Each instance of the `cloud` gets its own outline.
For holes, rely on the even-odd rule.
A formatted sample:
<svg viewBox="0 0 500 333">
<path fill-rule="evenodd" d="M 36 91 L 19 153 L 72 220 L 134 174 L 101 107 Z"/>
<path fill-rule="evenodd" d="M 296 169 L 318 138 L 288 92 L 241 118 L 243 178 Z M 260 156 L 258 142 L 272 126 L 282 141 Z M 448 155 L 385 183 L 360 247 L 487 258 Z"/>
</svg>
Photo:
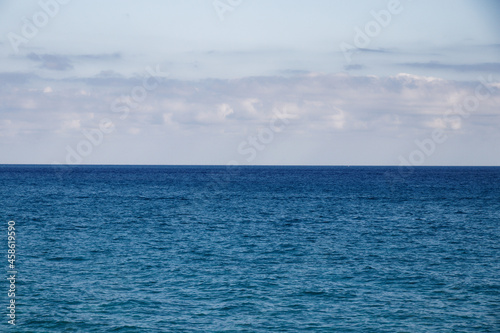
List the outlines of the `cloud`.
<svg viewBox="0 0 500 333">
<path fill-rule="evenodd" d="M 500 43 L 495 43 L 497 44 L 486 44 L 486 47 L 498 49 L 500 49 Z"/>
<path fill-rule="evenodd" d="M 368 53 L 382 53 L 384 54 L 395 53 L 394 51 L 384 48 L 379 48 L 375 49 L 369 48 L 357 48 L 356 51 Z"/>
<path fill-rule="evenodd" d="M 419 63 L 403 63 L 400 65 L 416 68 L 430 69 L 434 69 L 451 70 L 459 72 L 475 72 L 479 71 L 484 72 L 500 72 L 500 63 L 496 62 L 490 63 L 463 64 L 445 64 L 438 62 L 431 61 L 433 62 Z"/>
<path fill-rule="evenodd" d="M 500 127 L 500 117 L 495 105 L 500 101 L 500 86 L 490 85 L 492 98 L 481 102 L 481 107 L 472 118 L 459 121 L 455 118 L 443 121 L 443 115 L 450 111 L 456 115 L 455 105 L 462 103 L 469 96 L 474 96 L 477 82 L 460 82 L 403 73 L 388 77 L 366 76 L 355 76 L 344 74 L 323 74 L 288 76 L 250 77 L 230 80 L 216 79 L 195 81 L 165 80 L 156 89 L 149 91 L 143 101 L 130 105 L 127 119 L 119 119 L 120 113 L 114 112 L 111 106 L 114 100 L 130 93 L 133 88 L 142 85 L 142 78 L 129 78 L 117 76 L 115 72 L 103 72 L 97 78 L 53 80 L 49 83 L 38 78 L 29 81 L 29 75 L 7 73 L 0 73 L 0 82 L 13 76 L 25 84 L 0 90 L 0 119 L 7 121 L 20 133 L 24 130 L 31 130 L 78 135 L 83 128 L 97 128 L 102 118 L 112 119 L 126 133 L 132 133 L 137 136 L 158 132 L 182 130 L 190 135 L 202 137 L 208 133 L 248 133 L 269 123 L 275 112 L 285 110 L 291 120 L 286 132 L 290 135 L 317 135 L 337 132 L 348 133 L 363 132 L 397 137 L 413 131 L 423 132 L 435 128 L 457 131 L 472 129 L 479 120 L 491 117 L 480 126 Z"/>
<path fill-rule="evenodd" d="M 119 78 L 123 77 L 121 74 L 115 71 L 111 70 L 102 70 L 102 71 L 95 76 L 95 77 L 100 78 Z"/>
<path fill-rule="evenodd" d="M 481 90 L 481 95 L 489 91 L 490 97 L 481 101 L 476 111 L 467 118 L 458 117 L 459 110 L 455 107 L 474 95 L 478 83 L 453 81 L 432 77 L 404 74 L 383 77 L 362 75 L 309 73 L 305 75 L 248 77 L 237 79 L 209 79 L 196 81 L 165 79 L 141 101 L 129 106 L 126 119 L 112 107 L 114 101 L 130 94 L 144 82 L 144 77 L 122 77 L 113 72 L 102 72 L 99 77 L 85 78 L 44 79 L 27 74 L 11 73 L 0 73 L 0 101 L 0 135 L 5 142 L 31 142 L 31 147 L 43 141 L 43 151 L 52 149 L 55 153 L 47 158 L 49 163 L 53 160 L 65 161 L 66 145 L 74 147 L 97 129 L 104 118 L 114 123 L 115 131 L 105 137 L 103 146 L 95 147 L 96 153 L 87 162 L 109 163 L 107 156 L 118 156 L 119 152 L 130 151 L 132 147 L 144 147 L 144 151 L 168 151 L 167 156 L 192 156 L 199 153 L 204 158 L 184 161 L 210 161 L 227 162 L 225 157 L 214 158 L 214 152 L 226 151 L 229 155 L 244 163 L 237 151 L 239 143 L 267 128 L 278 112 L 288 121 L 275 132 L 276 140 L 262 154 L 282 154 L 286 151 L 295 152 L 296 147 L 305 154 L 311 149 L 346 149 L 350 151 L 360 149 L 357 154 L 371 154 L 379 145 L 386 156 L 392 156 L 395 146 L 426 137 L 436 129 L 468 138 L 497 138 L 500 119 L 497 106 L 500 101 L 500 84 L 494 83 Z M 12 77 L 20 83 L 6 86 L 5 81 Z M 365 150 L 351 142 L 364 143 L 372 148 Z"/>
<path fill-rule="evenodd" d="M 65 71 L 73 69 L 73 65 L 68 57 L 59 55 L 51 54 L 43 54 L 29 53 L 27 56 L 28 59 L 36 62 L 40 62 L 40 68 L 51 70 L 60 71 Z"/>
<path fill-rule="evenodd" d="M 353 65 L 348 65 L 344 66 L 344 69 L 347 70 L 359 70 L 367 68 L 363 65 L 357 64 L 351 64 Z"/>
<path fill-rule="evenodd" d="M 121 53 L 117 52 L 109 54 L 84 54 L 75 56 L 73 57 L 83 59 L 98 60 L 106 61 L 111 60 L 115 60 L 122 59 L 122 57 Z"/>
<path fill-rule="evenodd" d="M 305 70 L 291 69 L 287 69 L 279 72 L 279 74 L 281 74 L 285 76 L 295 76 L 306 75 L 310 73 L 310 71 Z"/>
<path fill-rule="evenodd" d="M 74 62 L 105 61 L 116 61 L 122 58 L 121 54 L 117 52 L 109 54 L 89 54 L 71 55 L 49 54 L 39 54 L 32 52 L 26 56 L 29 60 L 40 63 L 40 68 L 56 71 L 65 71 L 70 70 L 74 68 Z M 106 73 L 106 70 L 100 73 Z"/>
<path fill-rule="evenodd" d="M 0 85 L 21 85 L 25 84 L 34 79 L 36 79 L 39 77 L 32 73 L 10 72 L 0 72 Z"/>
</svg>

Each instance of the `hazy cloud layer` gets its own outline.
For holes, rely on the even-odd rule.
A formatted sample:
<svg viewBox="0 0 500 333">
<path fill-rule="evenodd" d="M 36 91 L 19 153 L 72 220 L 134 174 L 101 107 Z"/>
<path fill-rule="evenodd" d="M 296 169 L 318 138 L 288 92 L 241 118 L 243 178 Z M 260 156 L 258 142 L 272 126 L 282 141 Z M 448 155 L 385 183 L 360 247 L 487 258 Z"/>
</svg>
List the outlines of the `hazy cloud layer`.
<svg viewBox="0 0 500 333">
<path fill-rule="evenodd" d="M 295 125 L 297 129 L 311 127 L 341 130 L 367 130 L 425 128 L 430 120 L 441 115 L 447 110 L 474 93 L 476 82 L 458 82 L 406 74 L 400 74 L 389 77 L 312 74 L 289 77 L 254 77 L 231 80 L 211 79 L 196 81 L 186 81 L 162 79 L 162 83 L 131 111 L 128 120 L 129 124 L 144 127 L 151 125 L 179 126 L 216 125 L 222 128 L 248 126 L 249 122 L 257 124 L 265 121 L 275 108 L 289 107 L 300 121 Z M 19 85 L 1 91 L 3 104 L 1 114 L 4 119 L 7 115 L 29 122 L 35 114 L 42 114 L 52 124 L 48 129 L 63 123 L 70 112 L 83 126 L 85 118 L 113 115 L 109 103 L 123 95 L 129 95 L 132 88 L 142 86 L 144 78 L 124 78 L 113 72 L 104 72 L 94 78 L 87 78 L 44 81 L 25 73 L 0 73 L 0 85 L 7 85 L 14 81 Z M 482 103 L 478 114 L 496 114 L 494 107 L 498 101 L 498 84 L 490 86 L 493 96 Z M 341 115 L 343 124 L 328 121 L 331 117 Z M 47 124 L 37 122 L 42 130 Z M 224 108 L 231 111 L 222 112 Z"/>
<path fill-rule="evenodd" d="M 481 72 L 496 73 L 500 72 L 500 63 L 496 62 L 490 63 L 464 64 L 447 64 L 436 62 L 429 62 L 425 63 L 405 63 L 401 65 L 417 68 L 432 69 L 437 69 L 452 70 L 460 72 Z"/>
<path fill-rule="evenodd" d="M 277 112 L 285 116 L 288 121 L 281 137 L 292 142 L 297 140 L 312 141 L 318 147 L 322 146 L 321 140 L 336 135 L 369 139 L 382 144 L 384 137 L 391 140 L 411 143 L 415 138 L 428 136 L 432 130 L 439 129 L 457 136 L 498 136 L 500 121 L 498 106 L 500 99 L 500 84 L 493 83 L 481 88 L 480 93 L 487 96 L 470 116 L 462 117 L 455 107 L 475 95 L 479 82 L 461 82 L 404 74 L 389 77 L 309 74 L 289 77 L 252 77 L 233 80 L 212 80 L 188 81 L 161 79 L 162 83 L 135 102 L 131 97 L 136 88 L 142 86 L 148 77 L 124 78 L 111 72 L 87 79 L 41 80 L 26 74 L 0 73 L 0 85 L 7 87 L 0 92 L 3 103 L 0 113 L 0 135 L 6 139 L 36 137 L 42 140 L 57 140 L 71 145 L 83 138 L 82 131 L 98 128 L 102 119 L 112 120 L 117 131 L 109 136 L 120 137 L 121 143 L 114 143 L 121 149 L 150 141 L 152 136 L 160 140 L 176 135 L 177 148 L 184 147 L 187 151 L 215 139 L 225 143 L 210 146 L 212 156 L 234 153 L 240 141 L 268 126 Z M 15 87 L 7 85 L 12 78 L 20 83 Z M 382 154 L 390 154 L 382 145 L 380 149 Z M 64 155 L 64 144 L 59 153 Z M 126 117 L 122 117 L 126 108 Z"/>
<path fill-rule="evenodd" d="M 68 57 L 58 55 L 50 54 L 43 54 L 29 53 L 27 56 L 28 59 L 40 63 L 40 68 L 51 70 L 64 71 L 68 70 L 73 69 L 73 65 Z"/>
<path fill-rule="evenodd" d="M 344 69 L 347 70 L 360 70 L 366 68 L 364 65 L 356 64 L 351 64 L 353 65 L 348 65 L 344 66 Z"/>
</svg>

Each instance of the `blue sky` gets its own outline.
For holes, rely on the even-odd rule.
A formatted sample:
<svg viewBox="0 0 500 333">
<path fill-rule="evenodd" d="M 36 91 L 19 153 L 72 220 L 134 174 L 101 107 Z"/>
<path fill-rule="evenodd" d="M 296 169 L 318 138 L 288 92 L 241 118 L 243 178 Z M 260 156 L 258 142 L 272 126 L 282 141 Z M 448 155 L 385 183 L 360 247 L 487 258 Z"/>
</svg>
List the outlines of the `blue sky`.
<svg viewBox="0 0 500 333">
<path fill-rule="evenodd" d="M 500 3 L 494 0 L 388 1 L 195 0 L 175 1 L 41 1 L 0 1 L 0 163 L 170 164 L 251 164 L 500 165 L 500 25 L 497 18 L 500 13 Z"/>
</svg>

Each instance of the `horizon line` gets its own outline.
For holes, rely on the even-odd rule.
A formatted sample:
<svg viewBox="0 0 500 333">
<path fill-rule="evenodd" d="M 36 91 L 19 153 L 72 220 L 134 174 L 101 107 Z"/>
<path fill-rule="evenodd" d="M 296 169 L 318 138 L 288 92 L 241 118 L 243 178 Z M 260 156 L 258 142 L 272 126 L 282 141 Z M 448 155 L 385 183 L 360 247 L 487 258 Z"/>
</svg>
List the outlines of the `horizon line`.
<svg viewBox="0 0 500 333">
<path fill-rule="evenodd" d="M 427 167 L 500 167 L 500 165 L 384 165 L 380 165 L 376 164 L 372 165 L 366 164 L 261 164 L 239 165 L 215 164 L 103 164 L 48 164 L 44 163 L 40 164 L 34 163 L 0 163 L 0 166 L 38 166 L 61 167 L 75 167 L 110 166 L 124 167 L 128 166 L 155 167 L 227 167 L 231 168 L 244 167 L 412 167 L 416 168 Z"/>
</svg>

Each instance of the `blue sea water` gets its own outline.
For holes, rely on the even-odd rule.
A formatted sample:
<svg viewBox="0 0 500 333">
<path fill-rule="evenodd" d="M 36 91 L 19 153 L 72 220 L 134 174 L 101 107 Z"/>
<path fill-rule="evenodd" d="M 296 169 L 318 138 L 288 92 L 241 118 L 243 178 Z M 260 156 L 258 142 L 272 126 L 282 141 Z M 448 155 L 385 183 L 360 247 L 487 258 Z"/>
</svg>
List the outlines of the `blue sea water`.
<svg viewBox="0 0 500 333">
<path fill-rule="evenodd" d="M 192 166 L 79 166 L 69 167 L 0 165 L 0 200 L 4 275 L 0 298 L 1 332 L 396 332 L 500 332 L 500 167 L 422 167 L 402 169 L 395 167 L 239 167 L 235 168 Z M 16 222 L 16 326 L 8 325 L 7 223 L 10 219 Z"/>
</svg>

